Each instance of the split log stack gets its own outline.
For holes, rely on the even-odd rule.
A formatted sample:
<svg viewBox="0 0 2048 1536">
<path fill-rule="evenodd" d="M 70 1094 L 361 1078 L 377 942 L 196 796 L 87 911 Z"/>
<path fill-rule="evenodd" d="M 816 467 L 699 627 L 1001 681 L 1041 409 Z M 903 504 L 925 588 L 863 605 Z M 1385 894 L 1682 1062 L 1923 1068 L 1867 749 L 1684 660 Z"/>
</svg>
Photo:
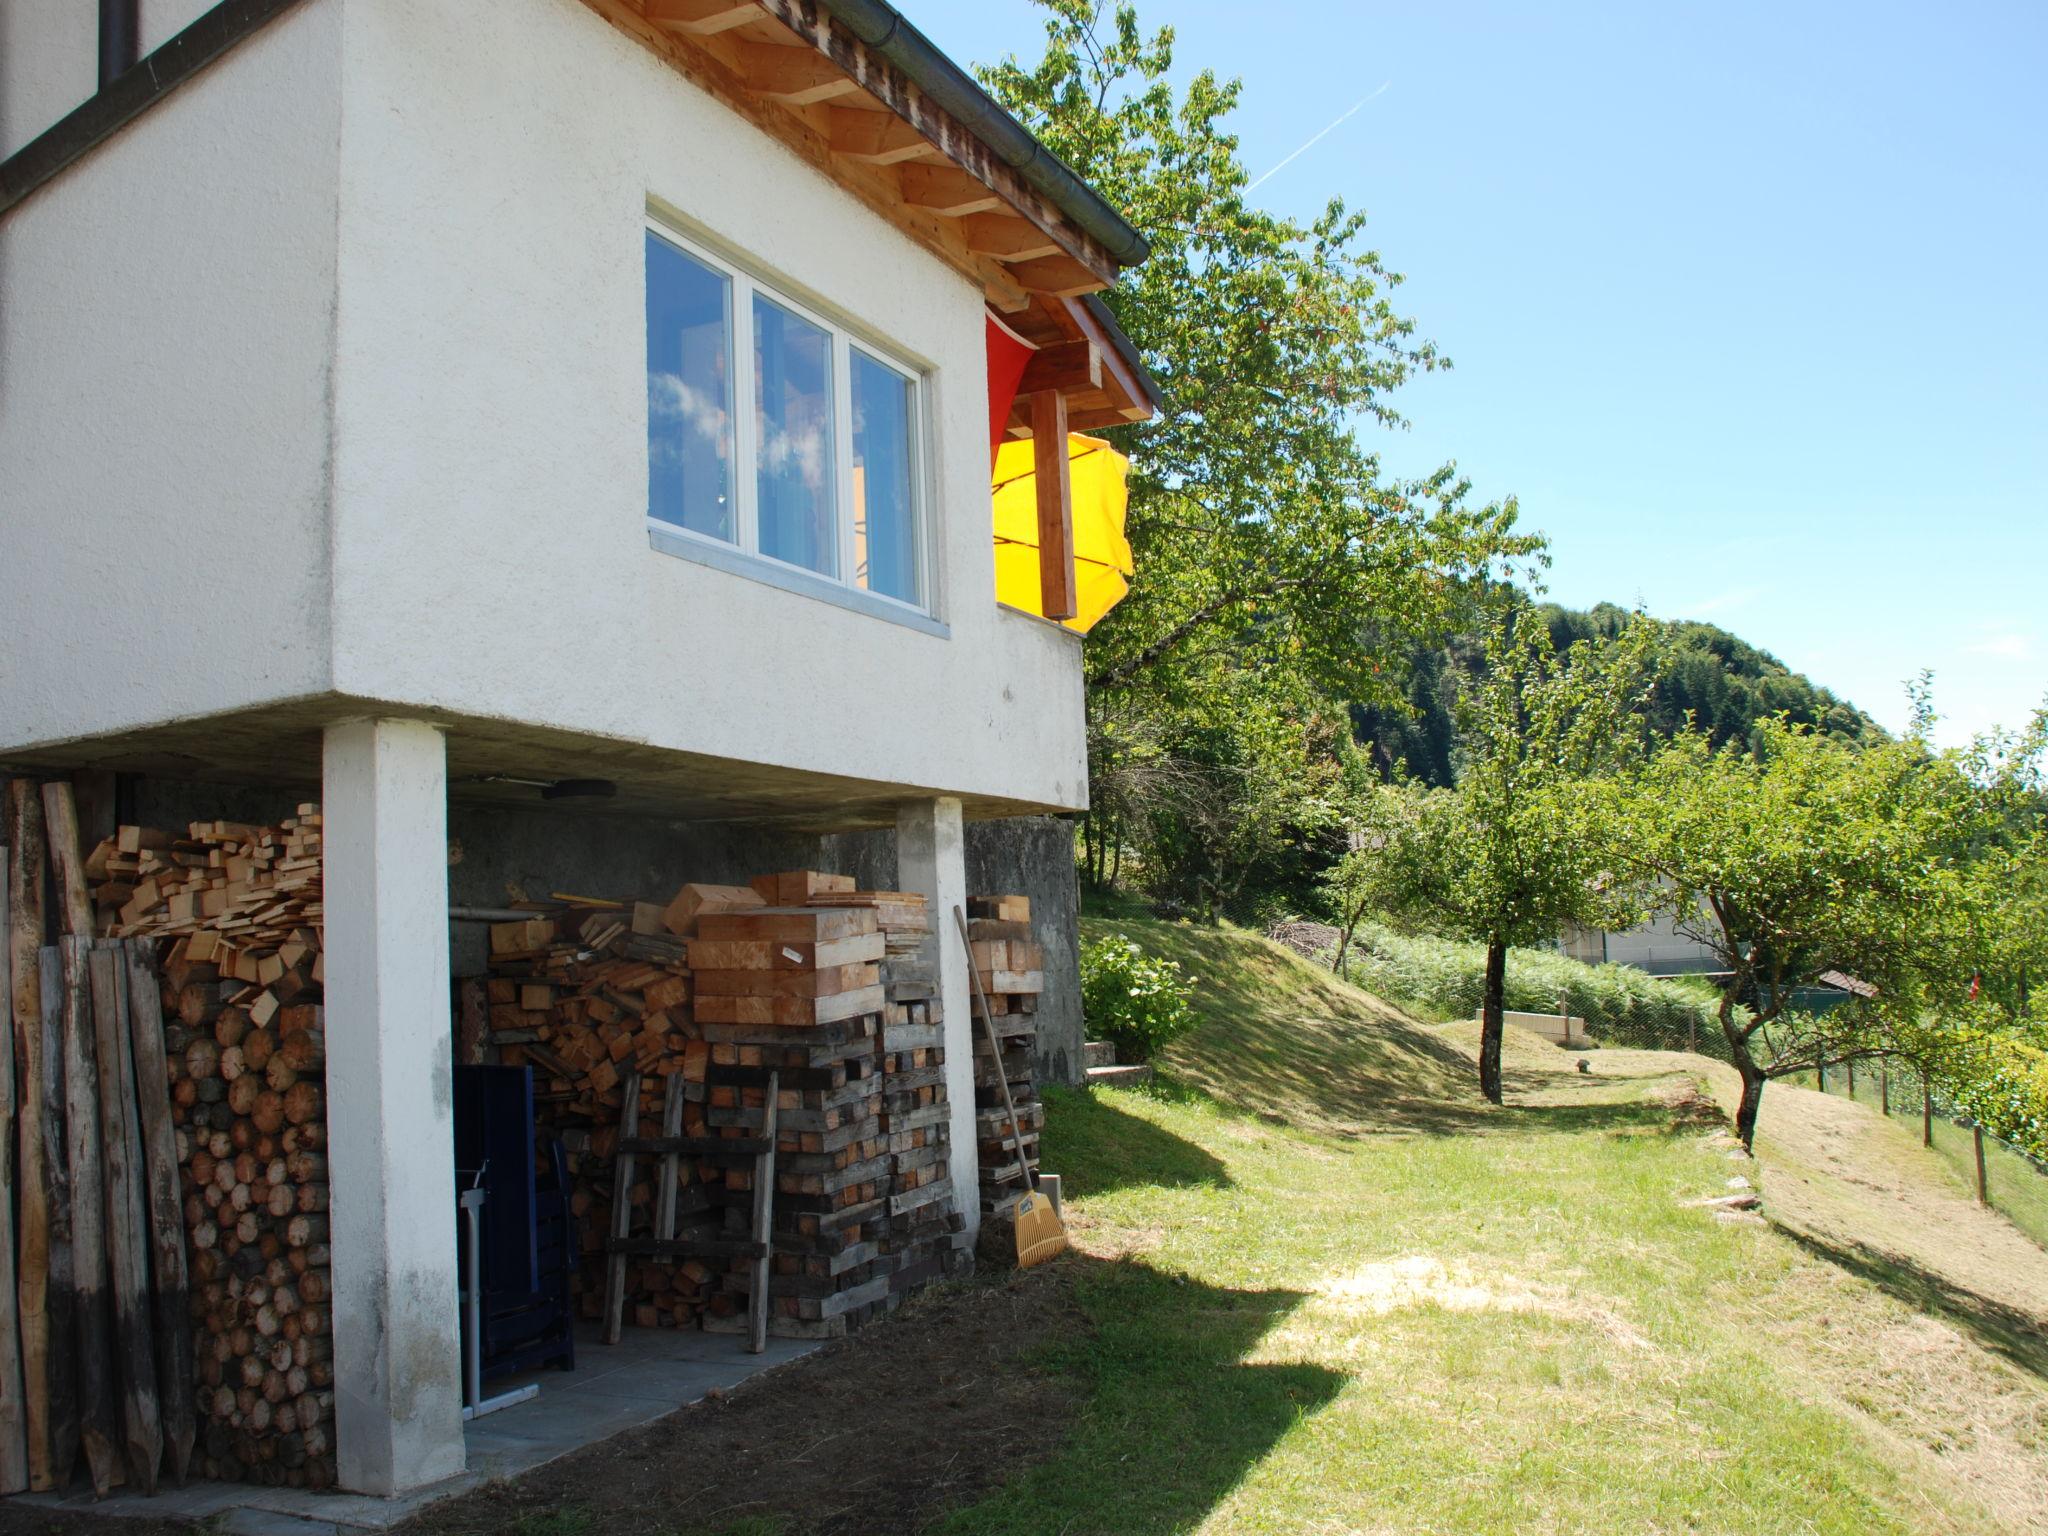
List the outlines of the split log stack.
<svg viewBox="0 0 2048 1536">
<path fill-rule="evenodd" d="M 157 1002 L 172 1132 L 189 1262 L 190 1315 L 196 1364 L 197 1468 L 208 1477 L 323 1489 L 335 1481 L 322 933 L 322 823 L 318 805 L 309 803 L 277 826 L 195 821 L 181 838 L 150 828 L 124 827 L 89 857 L 100 915 L 113 934 L 147 944 L 160 982 Z"/>
<path fill-rule="evenodd" d="M 1007 1080 L 1022 1130 L 1024 1160 L 1035 1174 L 1044 1112 L 1034 1081 L 1033 1054 L 1039 997 L 1043 990 L 1043 949 L 1035 939 L 1028 896 L 1008 895 L 968 899 L 968 932 L 973 964 L 1000 1049 L 992 1056 L 984 1029 L 975 1030 L 976 1113 L 981 1207 L 985 1222 L 1006 1220 L 1026 1188 L 1018 1162 L 1018 1138 L 1003 1098 L 1002 1081 Z"/>
<path fill-rule="evenodd" d="M 690 884 L 683 886 L 666 905 L 604 901 L 571 902 L 490 928 L 489 1039 L 500 1062 L 534 1069 L 537 1120 L 565 1144 L 573 1187 L 569 1206 L 578 1226 L 577 1310 L 588 1320 L 602 1318 L 606 1297 L 606 1240 L 614 1225 L 616 1153 L 625 1087 L 638 1073 L 641 1126 L 663 1125 L 663 1135 L 705 1136 L 710 1049 L 696 1023 L 686 943 L 703 915 L 762 905 L 750 888 Z M 709 1191 L 722 1172 L 714 1163 L 676 1159 L 638 1159 L 624 1195 L 631 1207 L 626 1231 L 653 1230 L 659 1212 L 672 1217 L 671 1239 L 720 1225 Z M 627 1265 L 623 1315 L 637 1326 L 690 1326 L 719 1293 L 719 1271 L 700 1259 L 671 1260 L 646 1257 Z M 673 1126 L 666 1125 L 670 1079 L 680 1079 Z"/>
</svg>

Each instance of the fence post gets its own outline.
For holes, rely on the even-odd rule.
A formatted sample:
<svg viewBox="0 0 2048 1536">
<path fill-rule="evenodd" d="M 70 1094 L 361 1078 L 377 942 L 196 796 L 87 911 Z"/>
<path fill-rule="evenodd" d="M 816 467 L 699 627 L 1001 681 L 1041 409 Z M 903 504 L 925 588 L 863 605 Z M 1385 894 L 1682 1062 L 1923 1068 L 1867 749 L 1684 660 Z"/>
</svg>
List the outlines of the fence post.
<svg viewBox="0 0 2048 1536">
<path fill-rule="evenodd" d="M 1989 1206 L 1987 1175 L 1983 1132 L 1981 1126 L 1972 1124 L 1973 1133 L 1978 1203 L 1983 1206 Z"/>
<path fill-rule="evenodd" d="M 1933 1111 L 1931 1089 L 1923 1077 L 1923 1146 L 1929 1148 L 1933 1147 L 1932 1132 L 1932 1123 Z"/>
<path fill-rule="evenodd" d="M 1826 1092 L 1825 1064 L 1817 1064 L 1815 1071 L 1817 1091 Z"/>
<path fill-rule="evenodd" d="M 1881 1113 L 1888 1119 L 1889 1113 L 1888 1064 L 1881 1064 L 1880 1071 L 1880 1081 Z"/>
<path fill-rule="evenodd" d="M 1855 1098 L 1855 1086 L 1854 1063 L 1852 1059 L 1846 1064 L 1847 1078 L 1847 1087 L 1848 1095 L 1853 1102 Z"/>
</svg>

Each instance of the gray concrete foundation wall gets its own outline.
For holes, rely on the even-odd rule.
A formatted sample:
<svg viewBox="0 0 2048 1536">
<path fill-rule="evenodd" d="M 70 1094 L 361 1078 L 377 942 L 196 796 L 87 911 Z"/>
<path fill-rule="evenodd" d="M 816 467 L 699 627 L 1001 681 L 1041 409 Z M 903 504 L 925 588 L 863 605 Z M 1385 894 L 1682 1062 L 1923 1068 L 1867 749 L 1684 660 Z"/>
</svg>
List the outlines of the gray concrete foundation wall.
<svg viewBox="0 0 2048 1536">
<path fill-rule="evenodd" d="M 518 900 L 545 900 L 557 892 L 620 899 L 664 899 L 686 880 L 741 884 L 757 873 L 809 866 L 851 875 L 865 888 L 892 888 L 897 884 L 895 832 L 889 829 L 815 836 L 753 823 L 666 822 L 608 815 L 586 803 L 511 809 L 452 804 L 448 816 L 451 856 L 449 901 L 458 906 L 499 907 Z M 969 822 L 965 839 L 966 883 L 971 894 L 1028 894 L 1047 959 L 1036 1052 L 1041 1082 L 1079 1083 L 1083 1032 L 1078 970 L 1078 893 L 1070 822 L 1046 816 Z M 132 778 L 133 816 L 143 824 L 176 827 L 200 818 L 269 822 L 289 816 L 298 803 L 319 798 L 315 786 L 256 788 L 147 777 Z M 452 932 L 451 967 L 457 976 L 483 973 L 487 950 L 482 927 L 458 923 Z"/>
</svg>

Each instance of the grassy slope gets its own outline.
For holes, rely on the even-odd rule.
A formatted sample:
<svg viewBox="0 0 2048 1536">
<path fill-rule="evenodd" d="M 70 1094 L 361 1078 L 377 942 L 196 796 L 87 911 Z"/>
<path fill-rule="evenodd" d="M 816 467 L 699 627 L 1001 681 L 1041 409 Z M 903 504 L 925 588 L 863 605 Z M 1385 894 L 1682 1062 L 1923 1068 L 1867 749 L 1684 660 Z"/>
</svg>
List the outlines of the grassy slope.
<svg viewBox="0 0 2048 1536">
<path fill-rule="evenodd" d="M 1509 1109 L 1487 1107 L 1471 1088 L 1470 1026 L 1424 1027 L 1256 938 L 1136 921 L 1115 923 L 1199 978 L 1203 1026 L 1169 1054 L 1181 1092 L 1058 1095 L 1047 1132 L 1046 1165 L 1066 1174 L 1091 1337 L 1048 1341 L 1048 1360 L 1083 1380 L 1090 1402 L 1067 1450 L 943 1525 L 946 1532 L 1349 1531 L 2048 1531 L 2048 1351 L 2024 1309 L 1977 1316 L 1953 1287 L 1933 1297 L 1833 1246 L 1687 1205 L 1759 1170 L 1719 1131 L 1698 1091 L 1697 1060 L 1602 1052 L 1598 1076 L 1524 1035 L 1511 1049 Z M 1837 1178 L 1812 1160 L 1796 1174 L 1810 1190 Z"/>
</svg>

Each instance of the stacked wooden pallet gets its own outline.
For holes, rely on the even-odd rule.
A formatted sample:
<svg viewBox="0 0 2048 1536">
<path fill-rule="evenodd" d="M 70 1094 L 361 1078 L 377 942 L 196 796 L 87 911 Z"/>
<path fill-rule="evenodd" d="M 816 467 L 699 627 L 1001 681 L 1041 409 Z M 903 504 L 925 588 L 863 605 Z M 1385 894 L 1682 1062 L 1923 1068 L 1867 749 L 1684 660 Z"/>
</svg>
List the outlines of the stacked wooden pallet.
<svg viewBox="0 0 2048 1536">
<path fill-rule="evenodd" d="M 975 1030 L 976 1119 L 981 1206 L 985 1220 L 1005 1218 L 1027 1186 L 1019 1163 L 1019 1142 L 1000 1089 L 1007 1080 L 1023 1134 L 1022 1157 L 1035 1173 L 1043 1111 L 1034 1082 L 1033 1055 L 1038 1001 L 1043 989 L 1043 950 L 1034 937 L 1028 896 L 971 897 L 968 904 L 968 934 L 975 973 L 999 1046 L 992 1056 L 984 1030 Z"/>
</svg>

